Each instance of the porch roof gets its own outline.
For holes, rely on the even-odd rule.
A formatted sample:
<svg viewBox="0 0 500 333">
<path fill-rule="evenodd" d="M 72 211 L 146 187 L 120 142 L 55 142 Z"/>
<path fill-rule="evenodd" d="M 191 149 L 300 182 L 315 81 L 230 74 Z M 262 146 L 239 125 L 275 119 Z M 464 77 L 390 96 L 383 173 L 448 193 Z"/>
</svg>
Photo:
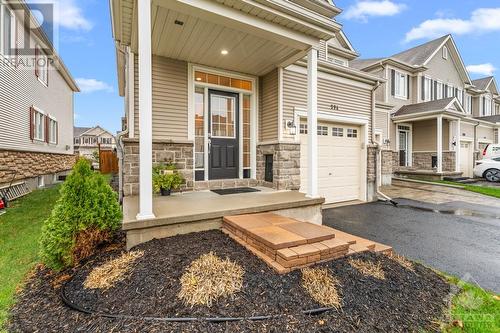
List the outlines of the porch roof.
<svg viewBox="0 0 500 333">
<path fill-rule="evenodd" d="M 439 115 L 448 115 L 460 118 L 467 117 L 461 105 L 458 100 L 454 97 L 453 97 L 443 99 L 426 102 L 407 105 L 401 107 L 398 111 L 393 114 L 393 120 L 403 120 L 414 119 L 419 120 L 419 118 L 427 118 Z"/>
</svg>

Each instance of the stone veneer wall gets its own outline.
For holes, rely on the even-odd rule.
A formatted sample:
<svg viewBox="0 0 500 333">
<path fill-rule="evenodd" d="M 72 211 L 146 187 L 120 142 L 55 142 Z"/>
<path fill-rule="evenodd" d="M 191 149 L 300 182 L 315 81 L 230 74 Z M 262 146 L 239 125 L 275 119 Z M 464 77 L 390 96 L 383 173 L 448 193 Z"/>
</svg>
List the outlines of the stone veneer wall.
<svg viewBox="0 0 500 333">
<path fill-rule="evenodd" d="M 185 142 L 159 141 L 153 141 L 153 166 L 162 163 L 174 163 L 179 172 L 181 172 L 186 181 L 180 190 L 192 190 L 194 185 L 193 182 L 193 143 Z M 139 144 L 138 139 L 123 139 L 124 146 L 123 163 L 123 196 L 139 195 Z"/>
<path fill-rule="evenodd" d="M 16 181 L 50 174 L 54 174 L 66 171 L 71 169 L 75 163 L 76 159 L 76 156 L 71 154 L 58 154 L 50 153 L 28 152 L 20 151 L 0 150 L 0 167 L 17 171 Z M 10 172 L 2 171 L 0 168 L 0 184 L 3 183 L 10 182 L 12 175 Z"/>
<path fill-rule="evenodd" d="M 376 178 L 376 162 L 377 150 L 377 146 L 373 145 L 369 145 L 368 147 L 367 154 L 367 181 L 368 183 L 373 182 L 375 182 Z"/>
<path fill-rule="evenodd" d="M 262 144 L 257 146 L 257 179 L 260 184 L 270 186 L 277 190 L 300 190 L 300 143 L 270 143 L 268 144 Z M 273 182 L 272 184 L 265 182 L 265 155 L 270 155 L 273 154 Z"/>
<path fill-rule="evenodd" d="M 413 152 L 413 162 L 412 169 L 421 170 L 433 170 L 432 165 L 432 156 L 436 156 L 437 152 Z M 451 151 L 446 151 L 448 152 L 443 152 L 442 159 L 443 167 L 443 171 L 455 171 L 455 152 Z"/>
</svg>

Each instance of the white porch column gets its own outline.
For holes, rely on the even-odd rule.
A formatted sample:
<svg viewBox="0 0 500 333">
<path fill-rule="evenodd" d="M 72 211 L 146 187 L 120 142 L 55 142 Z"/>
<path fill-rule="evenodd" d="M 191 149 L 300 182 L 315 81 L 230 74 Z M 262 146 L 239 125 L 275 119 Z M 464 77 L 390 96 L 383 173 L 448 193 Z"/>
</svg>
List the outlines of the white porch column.
<svg viewBox="0 0 500 333">
<path fill-rule="evenodd" d="M 456 173 L 461 171 L 460 165 L 461 159 L 461 120 L 459 119 L 457 120 L 456 121 L 456 136 L 455 155 L 455 169 Z"/>
<path fill-rule="evenodd" d="M 140 220 L 154 218 L 153 208 L 152 179 L 152 63 L 151 34 L 151 0 L 138 0 L 138 40 L 139 44 L 138 51 L 139 91 L 139 146 L 140 150 L 139 159 L 140 172 L 139 179 L 139 212 L 136 219 Z"/>
<path fill-rule="evenodd" d="M 441 115 L 437 117 L 437 172 L 440 173 L 442 172 L 442 156 L 443 150 L 442 143 L 443 145 L 442 138 L 442 117 Z"/>
<path fill-rule="evenodd" d="M 317 63 L 318 51 L 312 48 L 308 51 L 307 62 L 307 113 L 308 135 L 308 180 L 307 197 L 318 197 L 318 155 L 317 132 Z"/>
</svg>

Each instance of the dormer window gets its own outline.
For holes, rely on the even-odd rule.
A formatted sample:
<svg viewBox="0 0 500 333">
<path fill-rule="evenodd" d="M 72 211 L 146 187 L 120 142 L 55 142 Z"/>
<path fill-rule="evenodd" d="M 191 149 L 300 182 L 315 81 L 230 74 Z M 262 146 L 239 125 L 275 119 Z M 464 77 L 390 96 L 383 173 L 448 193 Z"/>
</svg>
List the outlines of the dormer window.
<svg viewBox="0 0 500 333">
<path fill-rule="evenodd" d="M 442 51 L 442 58 L 444 59 L 448 59 L 448 48 L 445 46 L 443 46 Z"/>
</svg>

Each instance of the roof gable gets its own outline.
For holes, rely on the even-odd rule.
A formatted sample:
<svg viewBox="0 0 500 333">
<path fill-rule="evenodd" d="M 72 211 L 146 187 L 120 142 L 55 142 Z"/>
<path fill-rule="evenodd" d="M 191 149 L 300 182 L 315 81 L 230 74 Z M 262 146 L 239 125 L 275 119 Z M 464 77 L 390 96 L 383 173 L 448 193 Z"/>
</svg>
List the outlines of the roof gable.
<svg viewBox="0 0 500 333">
<path fill-rule="evenodd" d="M 496 82 L 494 77 L 492 76 L 488 76 L 490 77 L 486 77 L 478 79 L 472 81 L 472 84 L 479 90 L 485 91 L 489 91 L 494 94 L 498 94 L 498 90 Z"/>
<path fill-rule="evenodd" d="M 414 104 L 406 105 L 402 107 L 394 113 L 394 117 L 412 115 L 416 115 L 424 113 L 438 112 L 449 111 L 457 112 L 465 115 L 465 112 L 459 101 L 454 97 L 449 98 Z"/>
<path fill-rule="evenodd" d="M 433 55 L 437 49 L 446 42 L 451 35 L 447 35 L 432 41 L 416 46 L 412 48 L 390 56 L 402 62 L 415 66 L 423 66 Z"/>
</svg>

